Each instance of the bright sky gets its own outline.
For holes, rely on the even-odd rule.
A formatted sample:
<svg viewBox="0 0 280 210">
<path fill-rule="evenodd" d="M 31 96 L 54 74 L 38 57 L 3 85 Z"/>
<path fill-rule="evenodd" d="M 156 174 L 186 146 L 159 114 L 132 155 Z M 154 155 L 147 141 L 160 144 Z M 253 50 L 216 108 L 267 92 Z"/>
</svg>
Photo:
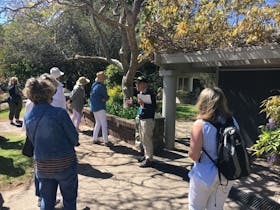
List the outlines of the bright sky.
<svg viewBox="0 0 280 210">
<path fill-rule="evenodd" d="M 6 20 L 4 16 L 3 18 L 0 14 L 0 24 L 3 24 Z"/>
</svg>

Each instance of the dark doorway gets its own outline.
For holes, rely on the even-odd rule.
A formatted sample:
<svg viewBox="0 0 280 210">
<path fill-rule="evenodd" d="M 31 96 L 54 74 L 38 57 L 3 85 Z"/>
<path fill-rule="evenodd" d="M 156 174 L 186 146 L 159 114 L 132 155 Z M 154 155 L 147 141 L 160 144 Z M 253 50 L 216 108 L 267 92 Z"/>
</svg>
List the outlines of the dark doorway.
<svg viewBox="0 0 280 210">
<path fill-rule="evenodd" d="M 264 113 L 260 114 L 260 105 L 262 101 L 270 96 L 278 94 L 276 90 L 280 90 L 280 69 L 278 70 L 261 70 L 239 71 L 220 71 L 218 85 L 223 89 L 228 100 L 228 104 L 233 113 L 237 120 L 241 128 L 241 132 L 245 138 L 247 146 L 251 146 L 257 140 L 259 133 L 258 126 L 266 123 L 266 118 Z"/>
</svg>

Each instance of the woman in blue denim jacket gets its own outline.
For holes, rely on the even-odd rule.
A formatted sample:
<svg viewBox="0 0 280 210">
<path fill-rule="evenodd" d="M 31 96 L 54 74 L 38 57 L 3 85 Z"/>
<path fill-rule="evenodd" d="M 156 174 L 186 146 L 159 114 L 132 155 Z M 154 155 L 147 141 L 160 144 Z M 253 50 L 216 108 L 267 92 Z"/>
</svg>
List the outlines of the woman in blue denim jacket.
<svg viewBox="0 0 280 210">
<path fill-rule="evenodd" d="M 64 209 L 71 210 L 76 210 L 76 202 L 78 185 L 77 170 L 77 162 L 76 153 L 74 147 L 78 145 L 78 134 L 67 112 L 63 109 L 58 107 L 54 107 L 50 105 L 51 101 L 56 89 L 54 85 L 50 81 L 32 78 L 26 82 L 24 92 L 26 97 L 34 103 L 33 109 L 25 115 L 24 119 L 26 127 L 26 131 L 29 138 L 32 142 L 34 147 L 35 172 L 40 184 L 40 194 L 42 198 L 41 203 L 41 210 L 50 210 L 54 209 L 56 199 L 57 187 L 59 185 L 63 199 Z"/>
</svg>

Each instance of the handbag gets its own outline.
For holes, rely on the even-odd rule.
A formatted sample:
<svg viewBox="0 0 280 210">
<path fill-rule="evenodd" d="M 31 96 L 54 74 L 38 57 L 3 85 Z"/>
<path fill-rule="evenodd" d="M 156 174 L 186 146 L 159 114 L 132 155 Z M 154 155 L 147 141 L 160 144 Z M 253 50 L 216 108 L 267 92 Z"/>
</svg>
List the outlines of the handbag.
<svg viewBox="0 0 280 210">
<path fill-rule="evenodd" d="M 28 136 L 26 136 L 26 139 L 22 149 L 22 154 L 25 156 L 29 157 L 33 157 L 34 148 L 32 143 L 30 139 L 29 140 Z"/>
<path fill-rule="evenodd" d="M 33 157 L 34 151 L 34 147 L 32 141 L 27 137 L 29 136 L 26 136 L 26 140 L 23 146 L 22 150 L 22 154 L 25 156 L 29 157 Z M 43 114 L 40 117 L 36 125 L 33 137 L 34 140 L 36 133 L 38 126 L 38 125 L 44 114 L 46 110 L 45 110 Z"/>
</svg>

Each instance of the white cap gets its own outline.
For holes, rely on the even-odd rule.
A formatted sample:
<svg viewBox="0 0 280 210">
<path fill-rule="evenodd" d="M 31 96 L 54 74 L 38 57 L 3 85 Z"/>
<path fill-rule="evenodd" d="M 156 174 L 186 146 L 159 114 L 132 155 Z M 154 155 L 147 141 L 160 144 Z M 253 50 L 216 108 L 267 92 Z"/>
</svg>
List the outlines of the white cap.
<svg viewBox="0 0 280 210">
<path fill-rule="evenodd" d="M 65 74 L 63 73 L 65 72 L 59 71 L 61 70 L 57 67 L 52 67 L 50 70 L 50 75 L 54 77 L 55 78 L 57 78 Z"/>
</svg>

